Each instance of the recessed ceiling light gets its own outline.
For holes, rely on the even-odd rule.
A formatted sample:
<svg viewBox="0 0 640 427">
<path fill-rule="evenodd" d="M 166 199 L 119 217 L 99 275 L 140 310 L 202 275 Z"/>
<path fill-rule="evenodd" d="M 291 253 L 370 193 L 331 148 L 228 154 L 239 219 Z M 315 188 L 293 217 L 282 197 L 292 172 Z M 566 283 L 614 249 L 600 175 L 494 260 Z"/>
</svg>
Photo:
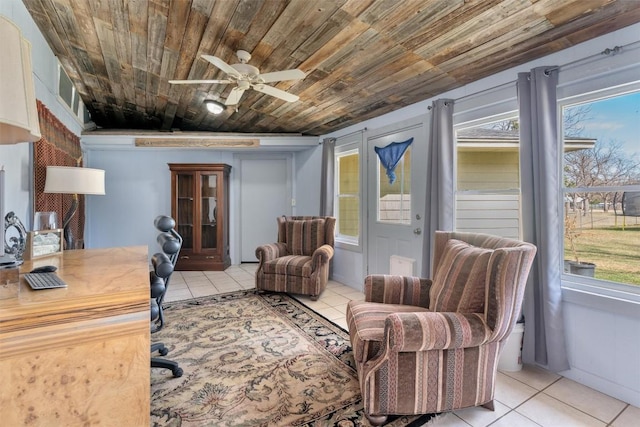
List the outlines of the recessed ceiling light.
<svg viewBox="0 0 640 427">
<path fill-rule="evenodd" d="M 206 106 L 209 112 L 210 112 L 217 115 L 221 113 L 225 109 L 225 105 L 215 100 L 205 100 L 204 103 Z"/>
</svg>

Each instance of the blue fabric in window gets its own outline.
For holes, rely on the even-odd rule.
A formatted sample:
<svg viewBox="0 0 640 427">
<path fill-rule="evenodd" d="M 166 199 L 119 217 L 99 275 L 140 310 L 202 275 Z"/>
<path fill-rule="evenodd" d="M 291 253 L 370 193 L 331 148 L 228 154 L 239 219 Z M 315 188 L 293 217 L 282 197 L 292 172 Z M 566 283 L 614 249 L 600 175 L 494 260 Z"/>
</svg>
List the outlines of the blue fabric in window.
<svg viewBox="0 0 640 427">
<path fill-rule="evenodd" d="M 396 181 L 395 169 L 398 163 L 411 143 L 413 142 L 413 137 L 403 142 L 393 142 L 384 147 L 373 147 L 386 171 L 386 174 L 389 179 L 389 183 L 392 184 Z"/>
</svg>

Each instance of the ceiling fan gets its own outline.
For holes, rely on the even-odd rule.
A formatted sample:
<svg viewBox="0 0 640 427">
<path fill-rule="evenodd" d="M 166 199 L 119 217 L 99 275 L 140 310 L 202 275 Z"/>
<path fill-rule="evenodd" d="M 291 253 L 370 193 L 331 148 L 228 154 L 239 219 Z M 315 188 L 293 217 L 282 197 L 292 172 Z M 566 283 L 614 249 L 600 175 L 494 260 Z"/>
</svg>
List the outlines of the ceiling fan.
<svg viewBox="0 0 640 427">
<path fill-rule="evenodd" d="M 229 65 L 221 59 L 217 57 L 209 55 L 202 55 L 203 58 L 227 74 L 228 79 L 220 80 L 168 80 L 172 84 L 235 84 L 226 100 L 224 104 L 228 106 L 232 106 L 238 104 L 244 92 L 250 88 L 262 93 L 281 99 L 288 102 L 294 102 L 298 100 L 298 96 L 265 84 L 279 81 L 304 79 L 307 75 L 299 69 L 292 69 L 261 74 L 258 68 L 247 63 L 252 58 L 249 53 L 243 50 L 238 50 L 236 54 L 240 63 Z"/>
</svg>

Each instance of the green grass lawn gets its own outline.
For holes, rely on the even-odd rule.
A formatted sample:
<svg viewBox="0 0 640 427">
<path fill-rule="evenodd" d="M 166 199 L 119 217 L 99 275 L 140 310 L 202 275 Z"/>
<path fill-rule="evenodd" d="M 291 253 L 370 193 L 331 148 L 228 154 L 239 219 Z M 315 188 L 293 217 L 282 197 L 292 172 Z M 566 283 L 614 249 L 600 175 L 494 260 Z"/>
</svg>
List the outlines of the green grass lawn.
<svg viewBox="0 0 640 427">
<path fill-rule="evenodd" d="M 582 230 L 576 244 L 580 262 L 590 262 L 596 264 L 595 277 L 599 279 L 636 285 L 640 285 L 640 226 L 634 225 L 623 228 L 614 226 Z M 574 256 L 570 250 L 568 242 L 565 242 L 565 259 L 574 260 Z"/>
</svg>

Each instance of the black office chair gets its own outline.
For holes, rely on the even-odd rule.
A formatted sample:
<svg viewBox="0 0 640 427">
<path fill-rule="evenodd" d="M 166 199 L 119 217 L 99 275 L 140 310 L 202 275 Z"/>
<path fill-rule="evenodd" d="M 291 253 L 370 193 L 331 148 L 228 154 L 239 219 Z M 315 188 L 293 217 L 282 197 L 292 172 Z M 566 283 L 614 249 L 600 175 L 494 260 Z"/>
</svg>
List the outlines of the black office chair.
<svg viewBox="0 0 640 427">
<path fill-rule="evenodd" d="M 182 245 L 182 238 L 174 228 L 176 223 L 173 218 L 162 214 L 155 219 L 154 225 L 161 232 L 157 237 L 157 242 L 161 246 L 162 252 L 154 254 L 151 260 L 154 269 L 150 272 L 151 300 L 151 332 L 154 333 L 162 329 L 164 325 L 164 316 L 162 304 Z M 179 367 L 177 362 L 152 356 L 151 361 L 151 367 L 170 369 L 175 377 L 181 377 L 184 371 Z M 162 342 L 151 344 L 151 353 L 158 351 L 161 356 L 165 356 L 169 351 Z"/>
</svg>

